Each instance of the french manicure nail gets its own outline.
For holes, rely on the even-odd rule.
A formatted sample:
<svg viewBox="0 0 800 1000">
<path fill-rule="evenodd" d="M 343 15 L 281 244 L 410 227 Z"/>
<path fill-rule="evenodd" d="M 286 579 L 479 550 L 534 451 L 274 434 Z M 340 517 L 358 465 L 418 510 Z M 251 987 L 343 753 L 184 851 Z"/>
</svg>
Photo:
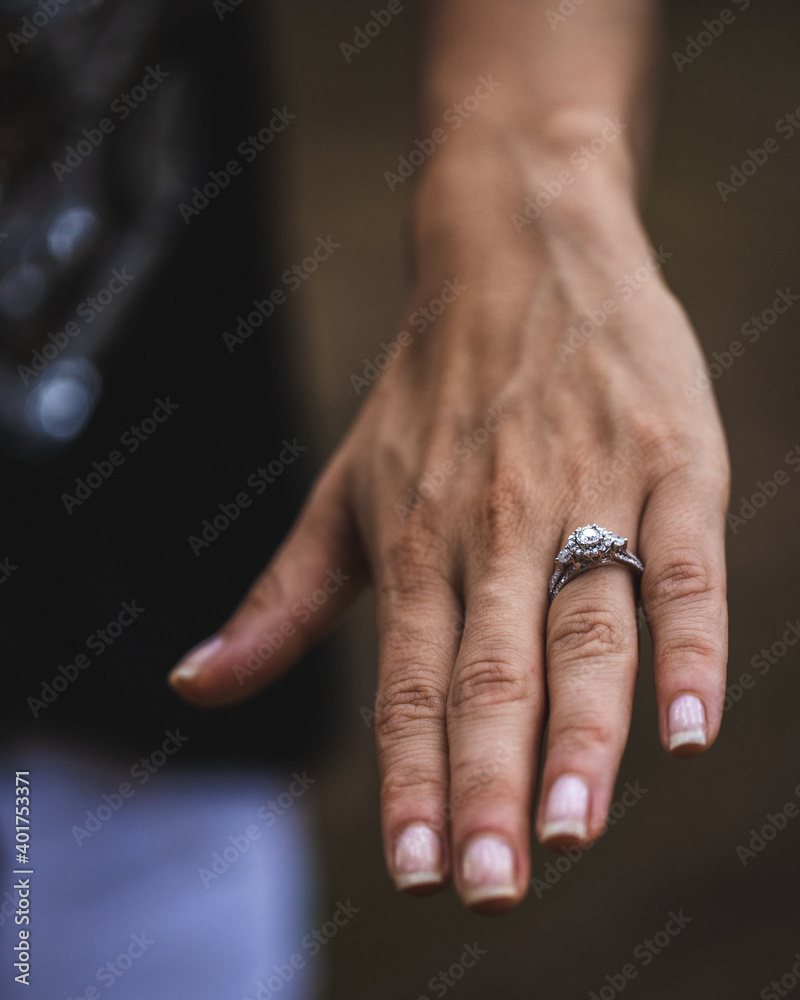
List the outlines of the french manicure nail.
<svg viewBox="0 0 800 1000">
<path fill-rule="evenodd" d="M 396 886 L 400 890 L 416 886 L 441 884 L 442 880 L 441 842 L 437 834 L 429 827 L 421 823 L 415 823 L 406 828 L 400 835 L 395 843 L 394 864 L 394 879 Z"/>
<path fill-rule="evenodd" d="M 510 846 L 498 837 L 490 835 L 482 835 L 471 841 L 464 854 L 462 866 L 462 893 L 465 903 L 472 904 L 484 900 L 516 897 L 518 894 L 514 879 L 514 855 Z"/>
<path fill-rule="evenodd" d="M 173 669 L 168 678 L 170 683 L 194 680 L 201 671 L 204 665 L 219 652 L 224 645 L 225 641 L 221 636 L 214 636 L 198 645 Z"/>
<path fill-rule="evenodd" d="M 558 778 L 550 789 L 541 830 L 541 840 L 545 841 L 558 836 L 570 836 L 582 839 L 587 838 L 587 821 L 589 797 L 588 788 L 584 780 L 575 775 L 566 774 Z"/>
<path fill-rule="evenodd" d="M 707 744 L 706 720 L 705 711 L 702 701 L 696 696 L 692 694 L 686 694 L 678 697 L 672 703 L 669 710 L 668 726 L 669 732 L 669 749 L 673 750 L 681 746 L 691 744 L 703 746 Z"/>
</svg>

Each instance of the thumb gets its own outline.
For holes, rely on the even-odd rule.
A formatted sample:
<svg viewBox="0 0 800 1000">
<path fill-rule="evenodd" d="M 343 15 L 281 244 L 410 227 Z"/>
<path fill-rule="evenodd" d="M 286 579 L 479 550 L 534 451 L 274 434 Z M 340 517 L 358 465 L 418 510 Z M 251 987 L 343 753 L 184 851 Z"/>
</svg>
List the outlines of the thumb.
<svg viewBox="0 0 800 1000">
<path fill-rule="evenodd" d="M 238 702 L 270 683 L 290 666 L 332 626 L 366 582 L 366 562 L 345 498 L 344 462 L 338 462 L 323 473 L 292 530 L 232 617 L 218 633 L 188 653 L 169 675 L 169 682 L 185 699 L 198 705 L 217 706 Z"/>
</svg>

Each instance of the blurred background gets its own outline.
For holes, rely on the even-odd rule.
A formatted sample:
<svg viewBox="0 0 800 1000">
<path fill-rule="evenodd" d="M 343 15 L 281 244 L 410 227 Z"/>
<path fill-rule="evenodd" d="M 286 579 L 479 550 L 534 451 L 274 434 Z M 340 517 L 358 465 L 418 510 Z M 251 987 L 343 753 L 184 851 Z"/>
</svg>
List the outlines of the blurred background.
<svg viewBox="0 0 800 1000">
<path fill-rule="evenodd" d="M 94 737 L 117 743 L 122 761 L 179 722 L 196 735 L 197 761 L 269 761 L 280 781 L 307 764 L 318 780 L 308 800 L 321 858 L 317 920 L 331 920 L 341 903 L 358 912 L 328 936 L 315 961 L 326 1000 L 419 1000 L 452 993 L 461 1000 L 625 996 L 754 998 L 793 967 L 800 942 L 797 908 L 800 817 L 792 819 L 744 865 L 736 851 L 789 802 L 800 804 L 799 656 L 783 639 L 788 623 L 800 625 L 798 501 L 800 480 L 788 457 L 800 443 L 798 313 L 768 314 L 779 290 L 800 294 L 800 135 L 778 137 L 781 149 L 724 202 L 717 187 L 800 105 L 800 13 L 794 4 L 732 4 L 736 19 L 694 61 L 674 60 L 720 11 L 718 5 L 674 1 L 667 12 L 659 122 L 644 211 L 652 243 L 670 253 L 664 275 L 687 309 L 718 377 L 714 381 L 730 442 L 734 473 L 731 510 L 742 518 L 729 529 L 732 692 L 720 739 L 711 752 L 692 762 L 671 759 L 658 744 L 650 651 L 646 635 L 631 735 L 618 782 L 616 820 L 596 847 L 564 859 L 533 845 L 533 888 L 519 909 L 497 920 L 471 915 L 449 890 L 423 901 L 397 894 L 384 870 L 379 825 L 377 772 L 369 713 L 374 702 L 376 649 L 371 596 L 365 594 L 330 644 L 275 692 L 233 713 L 205 714 L 155 696 L 151 722 L 143 722 L 148 695 L 182 651 L 217 626 L 275 545 L 309 482 L 343 434 L 359 403 L 350 380 L 404 324 L 408 184 L 390 192 L 383 175 L 414 142 L 417 7 L 412 3 L 348 63 L 341 48 L 371 16 L 358 0 L 291 0 L 258 11 L 254 3 L 207 5 L 205 27 L 185 36 L 177 18 L 166 41 L 188 74 L 202 60 L 207 104 L 176 105 L 183 145 L 158 159 L 165 171 L 153 189 L 174 211 L 177 195 L 220 166 L 273 106 L 297 115 L 267 156 L 189 226 L 166 227 L 178 250 L 163 270 L 155 258 L 149 296 L 125 321 L 138 335 L 104 355 L 102 337 L 89 354 L 105 391 L 81 374 L 87 420 L 52 453 L 10 423 L 4 471 L 19 487 L 5 499 L 6 549 L 21 568 L 6 584 L 12 702 L 19 705 L 126 598 L 137 595 L 154 611 L 107 656 L 108 667 L 41 716 L 54 735 L 75 734 L 75 719 L 91 719 Z M 272 452 L 281 438 L 298 436 L 309 451 L 258 511 L 196 560 L 186 539 Z M 147 416 L 158 394 L 171 391 L 184 408 L 137 458 L 135 480 L 116 473 L 84 510 L 66 516 L 59 496 L 108 452 L 126 425 Z M 245 306 L 280 284 L 280 274 L 308 255 L 320 238 L 342 244 L 291 296 L 277 321 L 227 354 L 220 341 Z M 39 342 L 21 320 L 7 336 L 11 368 Z M 263 71 L 263 93 L 236 92 L 249 81 L 240 59 Z M 466 944 L 485 953 L 466 973 L 459 965 Z M 148 687 L 131 678 L 131 662 L 153 675 Z M 764 329 L 756 341 L 742 329 L 754 316 Z M 728 367 L 725 354 L 738 339 L 746 348 Z M 130 220 L 144 213 L 117 190 Z M 203 107 L 214 108 L 213 126 L 202 132 Z M 242 429 L 270 427 L 267 443 Z M 620 988 L 621 969 L 632 965 L 638 973 Z M 156 122 L 140 153 L 166 129 Z M 787 482 L 773 491 L 768 483 L 782 469 Z M 766 648 L 769 670 L 751 663 Z"/>
<path fill-rule="evenodd" d="M 738 339 L 747 349 L 714 383 L 729 436 L 733 465 L 732 512 L 783 468 L 790 481 L 735 533 L 729 529 L 731 635 L 729 685 L 748 672 L 755 684 L 727 711 L 719 741 L 709 754 L 691 762 L 669 759 L 658 743 L 650 651 L 645 639 L 632 731 L 617 788 L 638 782 L 648 793 L 551 888 L 532 891 L 520 909 L 498 920 L 475 917 L 462 910 L 452 891 L 422 901 L 396 895 L 383 870 L 372 736 L 358 713 L 373 698 L 375 649 L 369 597 L 344 628 L 354 670 L 342 712 L 339 746 L 322 790 L 321 830 L 331 900 L 350 896 L 364 911 L 330 946 L 332 999 L 436 997 L 428 982 L 458 959 L 464 943 L 477 941 L 488 954 L 451 989 L 460 998 L 588 997 L 630 962 L 640 971 L 625 996 L 753 998 L 793 967 L 800 940 L 796 891 L 800 874 L 800 818 L 744 868 L 735 851 L 794 795 L 800 776 L 800 682 L 797 651 L 790 647 L 763 676 L 750 663 L 799 619 L 800 480 L 785 458 L 800 442 L 800 312 L 787 311 L 751 344 L 741 326 L 771 307 L 779 288 L 800 294 L 800 134 L 786 140 L 775 133 L 776 122 L 800 104 L 800 12 L 795 4 L 729 5 L 737 19 L 691 63 L 675 59 L 720 11 L 720 4 L 678 2 L 668 5 L 659 122 L 644 212 L 652 243 L 672 253 L 664 273 L 694 322 L 708 360 Z M 296 251 L 329 230 L 344 246 L 305 290 L 293 339 L 298 380 L 322 455 L 332 448 L 358 406 L 348 379 L 402 321 L 407 184 L 390 193 L 382 176 L 413 143 L 414 14 L 410 8 L 347 65 L 339 48 L 368 17 L 364 4 L 297 1 L 276 6 L 280 79 L 299 116 L 283 147 L 283 239 Z M 782 149 L 724 203 L 716 185 L 771 135 Z M 644 968 L 636 947 L 654 936 L 680 908 L 693 922 Z M 534 845 L 531 871 L 542 880 L 556 856 Z"/>
</svg>

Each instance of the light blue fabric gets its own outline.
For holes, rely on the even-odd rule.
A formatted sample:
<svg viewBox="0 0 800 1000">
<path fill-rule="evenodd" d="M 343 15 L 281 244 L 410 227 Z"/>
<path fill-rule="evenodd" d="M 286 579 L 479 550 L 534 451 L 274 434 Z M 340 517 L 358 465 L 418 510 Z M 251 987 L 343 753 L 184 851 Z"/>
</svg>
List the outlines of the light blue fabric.
<svg viewBox="0 0 800 1000">
<path fill-rule="evenodd" d="M 0 995 L 46 1000 L 110 997 L 117 1000 L 309 1000 L 322 976 L 321 956 L 312 957 L 301 941 L 316 925 L 314 860 L 309 838 L 308 811 L 315 790 L 287 775 L 231 770 L 204 771 L 180 766 L 179 751 L 152 775 L 141 767 L 131 776 L 135 760 L 110 765 L 57 745 L 18 747 L 0 766 Z M 18 943 L 14 868 L 30 868 L 31 988 L 15 983 L 13 945 Z M 14 852 L 14 771 L 29 771 L 31 794 L 30 865 L 17 864 Z M 128 798 L 118 792 L 124 783 L 133 790 Z"/>
</svg>

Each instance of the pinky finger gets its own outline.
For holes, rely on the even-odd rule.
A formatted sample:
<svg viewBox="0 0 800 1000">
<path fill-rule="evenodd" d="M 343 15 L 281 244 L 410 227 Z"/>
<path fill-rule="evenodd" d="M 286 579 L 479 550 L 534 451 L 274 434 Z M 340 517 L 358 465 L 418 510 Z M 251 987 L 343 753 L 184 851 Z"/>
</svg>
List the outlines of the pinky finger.
<svg viewBox="0 0 800 1000">
<path fill-rule="evenodd" d="M 688 467 L 664 479 L 650 496 L 641 527 L 641 548 L 646 566 L 642 581 L 642 604 L 652 635 L 661 738 L 666 750 L 681 756 L 692 756 L 705 750 L 716 738 L 720 727 L 725 691 L 727 652 L 727 614 L 724 539 L 727 490 L 715 475 Z"/>
</svg>

